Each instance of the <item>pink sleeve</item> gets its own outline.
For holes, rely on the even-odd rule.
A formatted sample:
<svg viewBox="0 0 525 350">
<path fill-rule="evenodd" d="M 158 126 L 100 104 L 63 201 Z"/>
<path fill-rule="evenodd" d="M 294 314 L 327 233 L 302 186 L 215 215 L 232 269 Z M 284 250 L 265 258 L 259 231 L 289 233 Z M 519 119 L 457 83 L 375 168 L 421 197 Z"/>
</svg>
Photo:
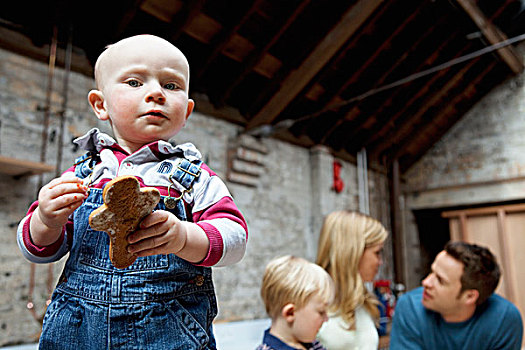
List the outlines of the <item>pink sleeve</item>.
<svg viewBox="0 0 525 350">
<path fill-rule="evenodd" d="M 222 199 L 204 210 L 193 214 L 193 221 L 202 228 L 208 237 L 210 243 L 210 247 L 207 256 L 199 265 L 206 266 L 213 266 L 219 263 L 225 256 L 225 250 L 231 258 L 231 261 L 222 261 L 226 265 L 236 262 L 243 256 L 248 235 L 248 231 L 246 221 L 234 203 L 231 197 L 223 197 Z"/>
<path fill-rule="evenodd" d="M 58 251 L 62 245 L 65 237 L 66 230 L 71 230 L 73 227 L 73 223 L 68 221 L 68 222 L 64 228 L 60 237 L 57 241 L 50 245 L 46 246 L 40 246 L 35 244 L 32 240 L 30 234 L 30 221 L 32 216 L 38 205 L 38 201 L 35 201 L 30 207 L 22 228 L 22 238 L 24 246 L 27 251 L 33 255 L 40 257 L 47 257 L 55 255 Z"/>
</svg>

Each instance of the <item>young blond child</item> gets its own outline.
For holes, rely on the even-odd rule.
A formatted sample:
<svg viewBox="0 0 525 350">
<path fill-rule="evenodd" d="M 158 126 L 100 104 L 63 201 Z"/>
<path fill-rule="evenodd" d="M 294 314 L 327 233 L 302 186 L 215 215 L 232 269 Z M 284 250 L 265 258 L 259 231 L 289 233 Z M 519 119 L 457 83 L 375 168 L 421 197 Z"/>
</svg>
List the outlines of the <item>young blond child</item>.
<svg viewBox="0 0 525 350">
<path fill-rule="evenodd" d="M 262 344 L 258 346 L 256 350 L 320 350 L 325 349 L 316 339 L 317 333 L 321 326 L 327 319 L 327 310 L 334 297 L 334 288 L 332 280 L 326 271 L 317 265 L 299 257 L 288 255 L 271 260 L 266 267 L 261 288 L 261 294 L 266 310 L 272 321 L 270 328 L 265 331 Z"/>
<path fill-rule="evenodd" d="M 229 265 L 239 261 L 244 255 L 247 237 L 246 223 L 222 180 L 202 162 L 200 152 L 190 143 L 174 146 L 168 141 L 183 128 L 194 107 L 194 102 L 188 97 L 189 81 L 189 65 L 183 53 L 168 41 L 152 35 L 139 35 L 124 39 L 108 47 L 99 57 L 95 66 L 96 89 L 88 93 L 88 100 L 98 119 L 111 123 L 113 137 L 94 129 L 74 141 L 88 152 L 60 177 L 52 180 L 40 190 L 38 198 L 19 225 L 18 240 L 21 251 L 33 263 L 50 263 L 70 254 L 45 315 L 39 349 L 97 349 L 122 348 L 151 349 L 216 349 L 212 326 L 217 309 L 210 266 Z M 141 186 L 156 187 L 163 196 L 157 208 L 142 221 L 138 230 L 128 237 L 128 251 L 139 256 L 132 265 L 124 269 L 116 269 L 108 258 L 109 240 L 107 233 L 92 230 L 88 223 L 89 214 L 102 204 L 102 190 L 109 181 L 120 175 L 132 175 L 138 179 Z"/>
</svg>

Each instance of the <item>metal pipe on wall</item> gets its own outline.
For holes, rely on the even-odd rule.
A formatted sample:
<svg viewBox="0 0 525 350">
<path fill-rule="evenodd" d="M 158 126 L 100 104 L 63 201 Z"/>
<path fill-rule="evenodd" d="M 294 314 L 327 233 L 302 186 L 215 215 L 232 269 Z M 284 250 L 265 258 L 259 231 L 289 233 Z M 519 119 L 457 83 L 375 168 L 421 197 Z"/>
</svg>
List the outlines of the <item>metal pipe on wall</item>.
<svg viewBox="0 0 525 350">
<path fill-rule="evenodd" d="M 394 254 L 394 273 L 396 282 L 406 285 L 405 267 L 404 240 L 402 220 L 402 215 L 400 203 L 401 189 L 400 175 L 399 162 L 397 158 L 392 161 L 392 166 L 389 178 L 390 186 L 390 200 L 392 228 L 392 239 Z"/>
<path fill-rule="evenodd" d="M 68 95 L 69 77 L 71 69 L 72 53 L 73 26 L 70 22 L 68 30 L 68 38 L 65 56 L 65 63 L 62 96 L 63 97 L 61 110 L 60 113 L 60 124 L 58 136 L 56 165 L 55 170 L 55 174 L 57 177 L 61 175 L 62 171 L 61 166 L 62 162 L 63 146 L 63 137 L 65 124 L 66 114 L 68 99 Z"/>
<path fill-rule="evenodd" d="M 362 148 L 357 154 L 358 181 L 359 197 L 359 211 L 363 213 L 368 215 L 370 214 L 369 205 L 369 199 L 368 176 L 368 171 L 366 149 Z"/>
</svg>

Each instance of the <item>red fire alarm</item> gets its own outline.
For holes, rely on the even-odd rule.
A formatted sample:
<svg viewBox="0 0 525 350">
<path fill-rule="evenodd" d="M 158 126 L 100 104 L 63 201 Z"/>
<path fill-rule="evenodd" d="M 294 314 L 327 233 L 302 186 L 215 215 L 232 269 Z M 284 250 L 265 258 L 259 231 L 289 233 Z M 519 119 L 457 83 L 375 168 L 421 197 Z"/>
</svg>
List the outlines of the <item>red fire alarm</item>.
<svg viewBox="0 0 525 350">
<path fill-rule="evenodd" d="M 340 174 L 342 166 L 342 164 L 338 161 L 334 161 L 333 164 L 333 184 L 332 188 L 336 193 L 340 193 L 343 190 L 344 186 L 343 180 L 341 178 Z"/>
</svg>

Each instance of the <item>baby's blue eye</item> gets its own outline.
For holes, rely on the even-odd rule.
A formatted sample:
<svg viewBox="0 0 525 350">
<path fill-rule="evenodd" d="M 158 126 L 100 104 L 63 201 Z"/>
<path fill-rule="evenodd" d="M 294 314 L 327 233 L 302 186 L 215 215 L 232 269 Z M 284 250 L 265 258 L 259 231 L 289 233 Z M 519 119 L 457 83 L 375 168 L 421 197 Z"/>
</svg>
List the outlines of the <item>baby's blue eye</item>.
<svg viewBox="0 0 525 350">
<path fill-rule="evenodd" d="M 169 90 L 175 90 L 177 87 L 177 85 L 173 83 L 168 83 L 164 85 L 165 88 Z"/>
<path fill-rule="evenodd" d="M 139 87 L 140 85 L 140 83 L 136 80 L 131 80 L 127 81 L 127 84 L 132 87 Z"/>
</svg>

